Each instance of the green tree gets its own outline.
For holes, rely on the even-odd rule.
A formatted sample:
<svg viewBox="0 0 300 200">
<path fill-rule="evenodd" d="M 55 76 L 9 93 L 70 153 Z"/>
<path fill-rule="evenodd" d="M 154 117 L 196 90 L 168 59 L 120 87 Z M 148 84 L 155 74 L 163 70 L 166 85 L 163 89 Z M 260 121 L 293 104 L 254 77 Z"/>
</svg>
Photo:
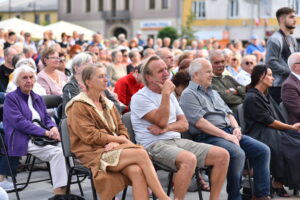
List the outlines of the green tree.
<svg viewBox="0 0 300 200">
<path fill-rule="evenodd" d="M 167 37 L 171 38 L 172 43 L 175 39 L 179 38 L 178 37 L 177 30 L 173 27 L 167 26 L 169 27 L 166 27 L 160 30 L 158 34 L 158 38 L 164 39 L 162 38 Z"/>
<path fill-rule="evenodd" d="M 192 23 L 193 23 L 195 19 L 195 15 L 192 11 L 191 9 L 187 17 L 187 19 L 184 26 L 183 24 L 182 27 L 182 32 L 181 37 L 184 38 L 188 39 L 189 41 L 195 39 L 194 32 L 196 31 L 193 31 L 192 27 Z"/>
</svg>

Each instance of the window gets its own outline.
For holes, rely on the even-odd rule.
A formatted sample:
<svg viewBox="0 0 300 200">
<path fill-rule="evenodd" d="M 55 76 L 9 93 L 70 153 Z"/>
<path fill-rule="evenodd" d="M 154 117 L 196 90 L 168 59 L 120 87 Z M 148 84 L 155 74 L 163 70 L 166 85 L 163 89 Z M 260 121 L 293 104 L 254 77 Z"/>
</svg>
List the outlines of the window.
<svg viewBox="0 0 300 200">
<path fill-rule="evenodd" d="M 230 0 L 229 3 L 229 17 L 234 18 L 234 17 L 238 17 L 239 13 L 239 7 L 238 0 Z"/>
<path fill-rule="evenodd" d="M 149 9 L 151 10 L 155 9 L 155 0 L 149 0 Z"/>
<path fill-rule="evenodd" d="M 129 0 L 125 0 L 125 3 L 124 10 L 129 10 Z"/>
<path fill-rule="evenodd" d="M 2 21 L 2 16 L 0 16 L 0 21 Z"/>
<path fill-rule="evenodd" d="M 300 0 L 292 0 L 291 3 L 290 7 L 291 7 L 296 11 L 296 15 L 300 15 Z"/>
<path fill-rule="evenodd" d="M 90 12 L 91 10 L 91 0 L 86 0 L 86 12 Z"/>
<path fill-rule="evenodd" d="M 263 18 L 267 18 L 271 17 L 271 0 L 261 0 L 259 1 L 260 3 L 260 17 Z"/>
<path fill-rule="evenodd" d="M 168 0 L 162 0 L 162 9 L 168 9 Z"/>
<path fill-rule="evenodd" d="M 103 0 L 98 0 L 98 11 L 103 11 Z"/>
<path fill-rule="evenodd" d="M 16 15 L 16 18 L 20 19 L 22 17 L 20 15 Z"/>
<path fill-rule="evenodd" d="M 34 19 L 34 20 L 36 24 L 40 24 L 40 15 L 39 14 L 35 14 Z"/>
<path fill-rule="evenodd" d="M 116 0 L 112 0 L 111 9 L 112 11 L 116 11 Z"/>
<path fill-rule="evenodd" d="M 66 13 L 71 13 L 71 0 L 67 0 L 66 3 Z"/>
<path fill-rule="evenodd" d="M 202 1 L 197 1 L 193 2 L 192 9 L 192 10 L 194 14 L 196 19 L 204 19 L 206 16 L 205 6 L 205 2 L 204 0 Z"/>
<path fill-rule="evenodd" d="M 51 22 L 50 14 L 45 14 L 45 22 L 46 24 L 50 24 Z"/>
</svg>

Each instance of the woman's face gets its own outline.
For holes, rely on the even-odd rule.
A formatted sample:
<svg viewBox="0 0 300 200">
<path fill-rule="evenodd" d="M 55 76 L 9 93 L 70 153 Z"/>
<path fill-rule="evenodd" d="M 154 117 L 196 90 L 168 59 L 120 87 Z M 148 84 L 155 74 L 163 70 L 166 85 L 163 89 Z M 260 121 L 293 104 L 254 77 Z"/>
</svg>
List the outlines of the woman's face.
<svg viewBox="0 0 300 200">
<path fill-rule="evenodd" d="M 261 78 L 261 82 L 262 84 L 268 86 L 266 87 L 271 87 L 274 80 L 274 76 L 273 78 L 271 69 L 268 68 L 265 77 L 263 77 Z"/>
<path fill-rule="evenodd" d="M 115 59 L 116 63 L 121 63 L 123 59 L 123 56 L 121 52 L 117 52 L 116 55 Z"/>
<path fill-rule="evenodd" d="M 47 67 L 57 69 L 59 68 L 60 60 L 60 58 L 58 52 L 55 52 L 55 53 L 48 56 L 49 57 L 45 59 L 46 65 Z"/>
<path fill-rule="evenodd" d="M 88 87 L 88 89 L 92 89 L 100 92 L 104 91 L 107 87 L 107 83 L 108 81 L 106 75 L 106 70 L 103 68 L 97 68 L 91 77 L 86 83 Z"/>
<path fill-rule="evenodd" d="M 34 74 L 31 72 L 24 72 L 20 74 L 18 80 L 17 79 L 17 84 L 23 93 L 28 94 L 30 94 L 30 92 L 33 88 L 35 81 Z"/>
</svg>

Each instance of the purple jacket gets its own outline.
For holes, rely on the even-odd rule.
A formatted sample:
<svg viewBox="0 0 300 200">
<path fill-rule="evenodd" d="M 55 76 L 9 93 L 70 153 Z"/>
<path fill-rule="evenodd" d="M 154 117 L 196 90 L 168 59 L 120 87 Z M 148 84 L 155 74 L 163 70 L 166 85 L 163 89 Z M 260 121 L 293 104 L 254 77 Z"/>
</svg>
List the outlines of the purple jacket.
<svg viewBox="0 0 300 200">
<path fill-rule="evenodd" d="M 46 130 L 32 123 L 32 113 L 29 108 L 28 101 L 29 95 L 22 93 L 19 87 L 14 91 L 7 94 L 4 103 L 3 114 L 4 112 L 3 121 L 5 136 L 5 141 L 8 148 L 8 154 L 11 156 L 22 156 L 27 154 L 28 143 L 29 139 L 29 135 L 36 135 L 43 136 Z M 56 126 L 56 125 L 51 119 L 47 112 L 45 104 L 42 97 L 31 91 L 33 106 L 39 114 L 41 119 L 41 122 L 49 128 Z"/>
</svg>

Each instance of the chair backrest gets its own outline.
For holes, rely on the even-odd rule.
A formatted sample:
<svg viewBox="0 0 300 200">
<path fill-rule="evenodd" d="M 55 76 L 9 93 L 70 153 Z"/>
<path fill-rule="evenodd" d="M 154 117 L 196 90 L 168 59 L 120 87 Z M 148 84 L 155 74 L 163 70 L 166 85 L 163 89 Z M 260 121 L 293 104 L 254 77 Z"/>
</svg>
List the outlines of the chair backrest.
<svg viewBox="0 0 300 200">
<path fill-rule="evenodd" d="M 285 106 L 284 105 L 282 101 L 279 105 L 281 112 L 282 110 L 282 115 L 284 118 L 287 123 L 288 121 L 288 113 Z"/>
<path fill-rule="evenodd" d="M 47 109 L 56 108 L 60 105 L 63 101 L 62 97 L 58 95 L 43 95 L 42 97 L 46 105 Z"/>
<path fill-rule="evenodd" d="M 67 119 L 63 119 L 60 124 L 60 131 L 62 147 L 63 152 L 65 157 L 73 157 L 73 155 L 70 149 L 70 140 L 68 130 Z"/>
<path fill-rule="evenodd" d="M 244 113 L 243 104 L 240 104 L 237 109 L 238 122 L 243 132 L 244 130 L 245 132 L 245 126 L 246 126 L 244 117 Z"/>
<path fill-rule="evenodd" d="M 124 114 L 121 119 L 122 119 L 122 121 L 126 127 L 127 128 L 130 139 L 133 143 L 136 143 L 135 139 L 135 135 L 133 129 L 130 116 L 130 114 L 132 113 L 128 112 Z"/>
</svg>

